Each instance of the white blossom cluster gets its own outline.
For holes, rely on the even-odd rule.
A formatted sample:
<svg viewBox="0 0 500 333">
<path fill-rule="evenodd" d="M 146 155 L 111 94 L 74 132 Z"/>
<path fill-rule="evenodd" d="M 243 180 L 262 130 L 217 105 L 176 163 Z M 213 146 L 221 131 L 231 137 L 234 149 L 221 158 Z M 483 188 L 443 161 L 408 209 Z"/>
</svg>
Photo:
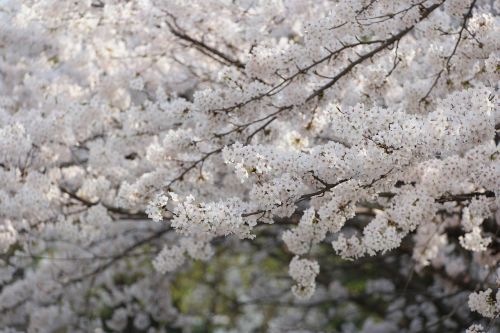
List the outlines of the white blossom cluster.
<svg viewBox="0 0 500 333">
<path fill-rule="evenodd" d="M 313 245 L 317 244 L 325 238 L 327 230 L 326 226 L 323 224 L 319 224 L 316 218 L 314 209 L 310 208 L 304 212 L 297 227 L 291 230 L 284 231 L 282 238 L 289 250 L 296 255 L 302 255 L 308 253 Z"/>
<path fill-rule="evenodd" d="M 158 193 L 153 200 L 149 202 L 148 206 L 145 211 L 149 218 L 156 222 L 159 222 L 163 220 L 165 212 L 164 213 L 164 208 L 166 207 L 169 198 L 163 193 Z"/>
<path fill-rule="evenodd" d="M 483 316 L 489 318 L 494 318 L 498 316 L 500 312 L 500 291 L 496 293 L 495 298 L 492 294 L 493 292 L 491 288 L 486 290 L 475 293 L 470 294 L 469 297 L 468 304 L 472 311 L 476 311 Z"/>
<path fill-rule="evenodd" d="M 17 233 L 12 224 L 9 220 L 5 220 L 3 225 L 0 226 L 0 252 L 4 253 L 5 252 L 9 249 L 9 247 L 15 243 L 17 238 Z"/>
<path fill-rule="evenodd" d="M 315 282 L 315 278 L 319 273 L 320 268 L 317 262 L 307 259 L 301 259 L 296 256 L 290 261 L 289 272 L 290 276 L 296 281 L 296 285 L 292 286 L 292 291 L 297 297 L 306 299 L 311 297 L 315 290 L 316 286 Z"/>
<path fill-rule="evenodd" d="M 466 331 L 466 333 L 484 333 L 484 327 L 482 325 L 478 324 L 472 324 Z"/>
</svg>

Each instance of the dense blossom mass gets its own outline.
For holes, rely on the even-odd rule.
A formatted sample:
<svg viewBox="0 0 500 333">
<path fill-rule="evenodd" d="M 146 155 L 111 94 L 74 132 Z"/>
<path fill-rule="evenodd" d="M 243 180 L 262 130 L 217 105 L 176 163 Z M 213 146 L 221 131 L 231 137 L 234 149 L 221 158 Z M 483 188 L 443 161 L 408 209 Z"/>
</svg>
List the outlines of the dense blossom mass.
<svg viewBox="0 0 500 333">
<path fill-rule="evenodd" d="M 331 332 L 348 333 L 437 332 L 500 333 L 500 311 L 500 0 L 129 0 L 0 0 L 0 333 L 31 332 L 220 332 Z"/>
</svg>

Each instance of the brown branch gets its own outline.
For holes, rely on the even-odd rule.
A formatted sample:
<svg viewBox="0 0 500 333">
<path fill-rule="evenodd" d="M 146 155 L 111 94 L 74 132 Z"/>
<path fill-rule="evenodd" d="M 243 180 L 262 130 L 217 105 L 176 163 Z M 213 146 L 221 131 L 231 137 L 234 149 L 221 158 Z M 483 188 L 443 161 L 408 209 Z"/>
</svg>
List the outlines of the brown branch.
<svg viewBox="0 0 500 333">
<path fill-rule="evenodd" d="M 445 70 L 449 72 L 449 68 L 451 60 L 455 54 L 462 39 L 463 32 L 467 29 L 467 24 L 470 17 L 472 17 L 472 11 L 475 5 L 476 1 L 477 0 L 473 0 L 470 5 L 467 12 L 463 15 L 463 22 L 460 30 L 458 33 L 458 37 L 456 41 L 453 49 L 450 55 L 446 59 L 445 66 L 437 73 L 436 77 L 431 86 L 425 95 L 420 99 L 420 103 L 426 101 L 437 84 Z"/>
<path fill-rule="evenodd" d="M 147 219 L 147 214 L 140 212 L 134 212 L 118 207 L 109 205 L 99 200 L 95 202 L 89 201 L 83 198 L 63 187 L 59 186 L 60 192 L 67 194 L 70 198 L 75 200 L 87 207 L 91 207 L 100 204 L 104 207 L 110 212 L 120 215 L 120 218 L 141 219 Z"/>
<path fill-rule="evenodd" d="M 329 89 L 331 87 L 338 81 L 346 75 L 351 72 L 352 69 L 366 60 L 372 57 L 390 46 L 394 43 L 398 41 L 415 28 L 416 25 L 427 17 L 435 10 L 441 6 L 445 2 L 443 1 L 438 4 L 435 4 L 426 9 L 418 22 L 405 29 L 401 31 L 397 34 L 388 39 L 382 44 L 371 51 L 366 53 L 362 55 L 356 60 L 352 62 L 339 73 L 330 81 L 315 91 L 310 96 L 306 98 L 306 102 L 318 96 L 322 96 L 325 90 Z"/>
<path fill-rule="evenodd" d="M 205 154 L 203 157 L 196 161 L 192 163 L 189 167 L 185 169 L 176 177 L 170 181 L 166 187 L 168 189 L 176 182 L 182 180 L 185 175 L 190 171 L 195 168 L 198 164 L 202 163 L 212 155 L 216 154 L 222 151 L 223 147 L 214 150 Z"/>
<path fill-rule="evenodd" d="M 233 58 L 214 48 L 206 44 L 205 43 L 190 36 L 181 30 L 177 24 L 174 16 L 168 13 L 167 14 L 174 20 L 174 25 L 167 21 L 166 22 L 167 25 L 172 34 L 179 38 L 188 42 L 192 44 L 201 51 L 205 51 L 221 59 L 227 63 L 235 66 L 241 69 L 245 69 L 245 65 L 237 59 L 233 59 Z M 208 53 L 202 52 L 206 55 Z"/>
<path fill-rule="evenodd" d="M 64 285 L 68 285 L 74 283 L 82 281 L 86 278 L 103 272 L 112 266 L 118 261 L 124 258 L 128 257 L 129 253 L 130 253 L 141 246 L 147 244 L 152 241 L 161 237 L 166 233 L 171 230 L 169 226 L 165 228 L 160 230 L 156 232 L 150 236 L 142 239 L 126 248 L 118 254 L 116 255 L 109 261 L 103 265 L 99 266 L 90 272 L 78 277 L 73 278 L 65 282 Z"/>
<path fill-rule="evenodd" d="M 494 198 L 496 194 L 492 191 L 486 191 L 484 192 L 475 192 L 460 194 L 442 196 L 434 200 L 438 203 L 452 202 L 456 201 L 459 202 L 463 201 L 467 201 L 477 197 L 484 196 L 488 198 Z"/>
</svg>

